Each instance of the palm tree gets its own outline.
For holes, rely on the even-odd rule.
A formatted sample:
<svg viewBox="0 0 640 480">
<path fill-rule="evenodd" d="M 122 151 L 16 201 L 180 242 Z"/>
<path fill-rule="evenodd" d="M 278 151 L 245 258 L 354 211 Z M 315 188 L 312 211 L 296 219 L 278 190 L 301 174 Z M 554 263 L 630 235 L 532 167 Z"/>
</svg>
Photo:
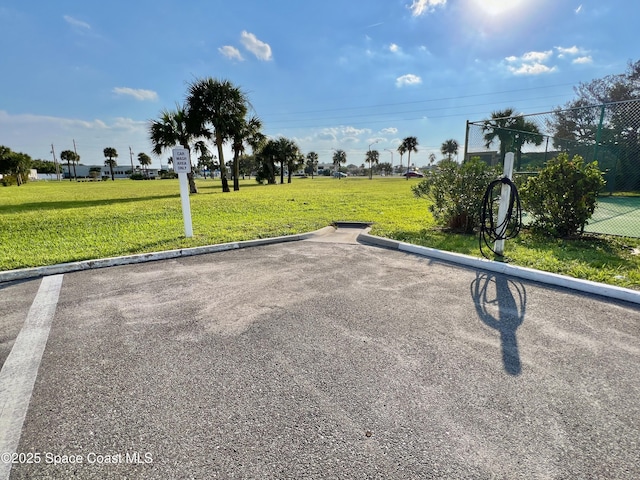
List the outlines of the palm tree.
<svg viewBox="0 0 640 480">
<path fill-rule="evenodd" d="M 372 179 L 372 164 L 374 163 L 377 165 L 379 162 L 379 152 L 376 150 L 368 150 L 366 154 L 366 160 L 369 164 L 370 172 L 369 178 Z"/>
<path fill-rule="evenodd" d="M 458 142 L 454 139 L 450 139 L 442 143 L 441 149 L 441 153 L 449 158 L 447 159 L 451 161 L 452 155 L 457 155 L 459 147 Z"/>
<path fill-rule="evenodd" d="M 187 102 L 196 124 L 204 131 L 208 126 L 213 127 L 213 134 L 218 152 L 223 192 L 229 192 L 227 176 L 223 150 L 224 143 L 232 140 L 239 130 L 241 130 L 248 110 L 249 104 L 246 94 L 227 80 L 218 80 L 208 77 L 209 78 L 198 79 L 189 85 Z"/>
<path fill-rule="evenodd" d="M 191 144 L 200 138 L 207 138 L 208 132 L 202 129 L 191 120 L 188 108 L 184 105 L 176 105 L 176 110 L 167 110 L 165 109 L 161 111 L 159 120 L 151 120 L 149 126 L 149 132 L 150 140 L 153 146 L 153 153 L 158 156 L 162 155 L 165 150 L 181 146 L 188 149 L 190 158 Z M 194 194 L 198 192 L 194 179 L 193 174 L 189 173 L 187 177 L 189 181 L 190 189 L 190 193 Z M 172 159 L 168 163 L 172 163 Z"/>
<path fill-rule="evenodd" d="M 145 176 L 149 176 L 148 175 L 147 167 L 153 163 L 151 159 L 146 153 L 142 152 L 138 154 L 138 161 L 143 168 L 144 172 L 145 172 Z"/>
<path fill-rule="evenodd" d="M 485 143 L 485 147 L 488 149 L 497 137 L 499 142 L 500 160 L 503 164 L 506 153 L 513 148 L 513 132 L 512 128 L 514 119 L 513 118 L 515 112 L 513 108 L 508 108 L 501 111 L 495 111 L 491 113 L 491 119 L 485 120 L 482 129 L 485 133 L 484 137 Z"/>
<path fill-rule="evenodd" d="M 406 147 L 403 140 L 403 142 L 398 146 L 397 150 L 400 155 L 400 163 L 399 170 L 400 168 L 400 173 L 402 173 L 402 161 L 404 153 L 406 153 Z"/>
<path fill-rule="evenodd" d="M 280 184 L 284 183 L 284 168 L 287 164 L 288 172 L 288 183 L 291 183 L 291 178 L 293 171 L 297 169 L 299 165 L 300 151 L 298 146 L 294 141 L 284 137 L 279 137 L 278 139 L 270 141 L 271 147 L 269 150 L 275 161 L 280 162 Z"/>
<path fill-rule="evenodd" d="M 316 172 L 318 164 L 318 155 L 316 152 L 312 151 L 306 155 L 306 167 L 305 171 L 306 173 L 310 173 L 312 177 L 313 180 L 314 177 L 314 173 Z"/>
<path fill-rule="evenodd" d="M 115 181 L 113 169 L 117 164 L 115 158 L 117 158 L 118 154 L 115 148 L 111 147 L 106 147 L 103 151 L 104 157 L 106 158 L 105 162 L 105 166 L 109 166 L 110 170 L 112 181 Z"/>
<path fill-rule="evenodd" d="M 257 153 L 259 165 L 256 178 L 259 183 L 266 179 L 269 184 L 276 184 L 275 175 L 275 163 L 277 156 L 277 144 L 275 140 L 269 138 L 260 148 Z"/>
<path fill-rule="evenodd" d="M 76 158 L 77 154 L 73 151 L 69 150 L 65 150 L 60 153 L 60 159 L 67 162 L 70 181 L 72 181 L 76 178 L 75 173 L 74 173 L 73 177 L 72 178 L 71 167 L 71 163 L 74 163 L 74 172 L 75 172 L 75 167 Z"/>
<path fill-rule="evenodd" d="M 497 137 L 500 143 L 500 158 L 503 163 L 507 152 L 512 151 L 516 154 L 515 170 L 519 170 L 521 166 L 522 147 L 527 143 L 532 143 L 539 146 L 542 142 L 543 138 L 536 124 L 525 119 L 523 115 L 517 114 L 513 108 L 508 108 L 502 111 L 491 112 L 492 118 L 485 121 L 483 126 L 485 147 L 489 148 L 492 143 Z"/>
<path fill-rule="evenodd" d="M 412 137 L 406 137 L 402 142 L 401 146 L 403 146 L 403 150 L 408 153 L 408 157 L 407 170 L 411 167 L 410 157 L 412 152 L 418 152 L 417 145 L 418 147 L 418 141 L 416 137 L 410 136 Z M 409 180 L 409 175 L 405 175 L 406 179 Z"/>
<path fill-rule="evenodd" d="M 339 165 L 347 162 L 347 156 L 345 151 L 341 149 L 339 149 L 334 151 L 333 158 L 332 158 L 334 166 L 336 176 L 340 179 L 339 171 Z"/>
<path fill-rule="evenodd" d="M 291 183 L 293 173 L 297 171 L 304 163 L 304 156 L 299 150 L 298 146 L 294 142 L 295 149 L 287 159 L 288 183 Z"/>
<path fill-rule="evenodd" d="M 536 124 L 527 120 L 522 115 L 515 118 L 514 127 L 515 133 L 513 141 L 513 145 L 516 153 L 515 170 L 519 172 L 521 168 L 522 152 L 522 148 L 526 143 L 531 143 L 537 146 L 542 144 L 543 138 Z"/>
<path fill-rule="evenodd" d="M 234 155 L 233 162 L 233 175 L 234 191 L 239 191 L 240 156 L 245 150 L 245 142 L 250 145 L 254 153 L 264 141 L 265 137 L 261 132 L 262 122 L 258 117 L 254 116 L 247 121 L 243 121 L 238 130 L 233 133 L 233 144 L 232 146 Z"/>
</svg>

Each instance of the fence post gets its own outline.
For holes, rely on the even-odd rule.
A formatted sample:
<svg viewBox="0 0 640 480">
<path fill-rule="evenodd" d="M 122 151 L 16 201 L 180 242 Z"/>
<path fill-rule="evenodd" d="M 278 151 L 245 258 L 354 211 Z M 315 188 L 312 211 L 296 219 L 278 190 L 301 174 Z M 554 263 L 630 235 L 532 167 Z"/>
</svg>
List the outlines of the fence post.
<svg viewBox="0 0 640 480">
<path fill-rule="evenodd" d="M 602 128 L 604 119 L 605 109 L 606 104 L 602 104 L 601 109 L 600 118 L 598 128 L 596 134 L 596 140 L 594 150 L 594 154 L 593 161 L 598 161 L 598 149 L 601 139 Z M 600 165 L 600 162 L 597 163 Z"/>
<path fill-rule="evenodd" d="M 469 122 L 467 119 L 466 124 L 465 137 L 464 154 L 462 163 L 466 163 L 467 159 L 468 140 L 469 138 Z"/>
</svg>

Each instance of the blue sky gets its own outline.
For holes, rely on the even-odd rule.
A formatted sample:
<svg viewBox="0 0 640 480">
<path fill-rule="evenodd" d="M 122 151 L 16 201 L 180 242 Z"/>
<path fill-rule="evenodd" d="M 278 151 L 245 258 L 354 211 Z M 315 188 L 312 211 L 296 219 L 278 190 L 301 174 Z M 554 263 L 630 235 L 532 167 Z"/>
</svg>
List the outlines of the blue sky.
<svg viewBox="0 0 640 480">
<path fill-rule="evenodd" d="M 50 159 L 52 142 L 57 154 L 76 145 L 83 164 L 102 164 L 104 147 L 117 148 L 119 164 L 129 164 L 129 150 L 151 154 L 147 122 L 184 99 L 188 82 L 207 76 L 229 80 L 245 90 L 269 137 L 284 136 L 296 140 L 303 152 L 317 151 L 321 162 L 329 162 L 334 148 L 345 149 L 349 163 L 360 165 L 371 142 L 387 162 L 404 136 L 417 136 L 420 151 L 411 158 L 418 165 L 427 165 L 430 152 L 438 153 L 442 142 L 452 137 L 463 145 L 466 120 L 482 120 L 496 110 L 511 106 L 523 113 L 545 112 L 574 98 L 573 85 L 624 71 L 628 62 L 640 59 L 637 36 L 640 2 L 621 0 L 329 0 L 320 1 L 265 0 L 140 0 L 100 2 L 60 0 L 0 0 L 0 143 L 35 158 Z M 155 167 L 161 160 L 152 155 Z"/>
</svg>

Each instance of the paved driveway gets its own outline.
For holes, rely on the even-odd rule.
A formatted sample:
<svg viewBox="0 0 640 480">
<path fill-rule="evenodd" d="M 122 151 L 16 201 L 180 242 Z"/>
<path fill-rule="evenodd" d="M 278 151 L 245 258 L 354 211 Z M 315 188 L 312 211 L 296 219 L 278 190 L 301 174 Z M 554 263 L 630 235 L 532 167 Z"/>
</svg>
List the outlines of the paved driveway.
<svg viewBox="0 0 640 480">
<path fill-rule="evenodd" d="M 506 276 L 450 265 L 405 253 L 357 244 L 349 236 L 321 238 L 178 259 L 65 274 L 16 450 L 23 455 L 11 470 L 11 478 L 399 478 L 591 478 L 640 478 L 640 368 L 640 310 L 636 307 L 520 281 Z M 0 285 L 3 325 L 2 361 L 6 358 L 42 280 Z"/>
</svg>

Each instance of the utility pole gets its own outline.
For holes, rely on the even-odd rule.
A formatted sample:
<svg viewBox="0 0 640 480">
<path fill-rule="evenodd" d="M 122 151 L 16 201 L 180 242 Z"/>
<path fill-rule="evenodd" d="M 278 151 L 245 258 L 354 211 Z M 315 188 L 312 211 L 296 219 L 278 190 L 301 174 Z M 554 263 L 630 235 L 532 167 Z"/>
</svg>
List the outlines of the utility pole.
<svg viewBox="0 0 640 480">
<path fill-rule="evenodd" d="M 75 156 L 75 161 L 73 162 L 74 168 L 74 177 L 76 180 L 77 182 L 76 166 L 75 166 L 78 161 L 79 164 L 79 157 L 77 153 L 75 139 L 73 139 L 74 152 L 76 157 Z"/>
<path fill-rule="evenodd" d="M 130 158 L 132 170 L 131 168 L 131 173 L 133 176 L 134 171 L 133 158 L 133 154 L 132 149 L 129 145 Z"/>
<path fill-rule="evenodd" d="M 51 147 L 51 152 L 53 156 L 53 159 L 55 167 L 57 180 L 59 181 L 61 180 L 60 176 L 60 172 L 59 167 L 55 154 L 54 146 L 52 142 Z"/>
</svg>

